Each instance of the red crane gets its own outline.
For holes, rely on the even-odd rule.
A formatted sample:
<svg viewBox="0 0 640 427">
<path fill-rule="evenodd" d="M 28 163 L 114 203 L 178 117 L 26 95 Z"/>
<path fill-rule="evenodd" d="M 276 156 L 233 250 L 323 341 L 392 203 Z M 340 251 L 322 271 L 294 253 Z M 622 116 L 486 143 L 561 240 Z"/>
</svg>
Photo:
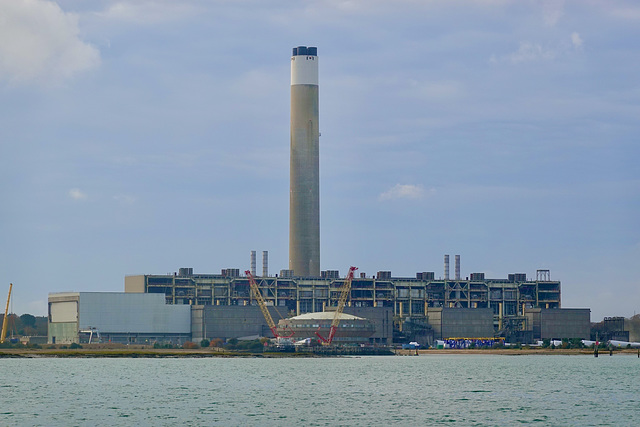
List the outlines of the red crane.
<svg viewBox="0 0 640 427">
<path fill-rule="evenodd" d="M 355 270 L 357 270 L 357 267 L 351 266 L 343 284 L 340 295 L 337 308 L 336 309 L 333 320 L 331 324 L 329 334 L 327 338 L 322 337 L 317 330 L 315 333 L 320 339 L 324 345 L 330 345 L 335 335 L 337 329 L 340 322 L 340 318 L 345 306 L 348 297 L 350 293 L 351 285 L 354 275 Z"/>
</svg>

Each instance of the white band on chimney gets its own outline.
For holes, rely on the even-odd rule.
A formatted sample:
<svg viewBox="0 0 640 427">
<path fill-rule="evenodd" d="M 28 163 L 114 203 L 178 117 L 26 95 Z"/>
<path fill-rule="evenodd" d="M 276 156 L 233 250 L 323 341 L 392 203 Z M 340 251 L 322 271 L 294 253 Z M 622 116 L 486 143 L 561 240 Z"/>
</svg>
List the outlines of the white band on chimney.
<svg viewBox="0 0 640 427">
<path fill-rule="evenodd" d="M 298 55 L 291 57 L 291 85 L 318 85 L 318 56 L 306 56 Z"/>
</svg>

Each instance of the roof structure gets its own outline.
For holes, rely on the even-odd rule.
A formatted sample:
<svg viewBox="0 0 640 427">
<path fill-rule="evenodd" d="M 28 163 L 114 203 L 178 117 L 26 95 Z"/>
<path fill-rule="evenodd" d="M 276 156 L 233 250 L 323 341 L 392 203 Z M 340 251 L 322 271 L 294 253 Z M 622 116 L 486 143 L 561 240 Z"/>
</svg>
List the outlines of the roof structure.
<svg viewBox="0 0 640 427">
<path fill-rule="evenodd" d="M 318 312 L 308 313 L 293 317 L 288 320 L 331 320 L 335 317 L 335 312 L 331 311 L 325 312 Z M 349 314 L 343 313 L 338 317 L 342 320 L 366 320 L 362 318 Z"/>
</svg>

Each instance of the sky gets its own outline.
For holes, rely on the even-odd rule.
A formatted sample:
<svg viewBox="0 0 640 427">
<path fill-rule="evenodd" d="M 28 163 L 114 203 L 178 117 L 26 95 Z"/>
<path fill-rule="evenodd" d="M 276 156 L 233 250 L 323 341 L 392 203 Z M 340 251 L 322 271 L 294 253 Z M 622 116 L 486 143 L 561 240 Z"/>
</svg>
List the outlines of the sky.
<svg viewBox="0 0 640 427">
<path fill-rule="evenodd" d="M 442 278 L 444 254 L 461 256 L 461 276 L 483 271 L 488 278 L 506 278 L 509 273 L 524 273 L 535 280 L 537 269 L 549 269 L 552 280 L 562 281 L 562 307 L 590 308 L 592 322 L 607 316 L 631 316 L 640 311 L 640 72 L 640 5 L 636 1 L 420 0 L 327 0 L 323 1 L 201 0 L 164 1 L 0 0 L 0 293 L 14 283 L 11 312 L 46 315 L 48 293 L 70 291 L 123 291 L 125 275 L 170 273 L 189 266 L 197 273 L 218 273 L 225 268 L 249 269 L 250 251 L 256 249 L 261 272 L 261 251 L 268 250 L 271 275 L 288 268 L 290 65 L 291 48 L 299 45 L 318 46 L 320 90 L 321 268 L 346 272 L 352 264 L 368 275 L 389 269 L 394 277 L 415 277 L 415 272 L 432 271 Z"/>
</svg>

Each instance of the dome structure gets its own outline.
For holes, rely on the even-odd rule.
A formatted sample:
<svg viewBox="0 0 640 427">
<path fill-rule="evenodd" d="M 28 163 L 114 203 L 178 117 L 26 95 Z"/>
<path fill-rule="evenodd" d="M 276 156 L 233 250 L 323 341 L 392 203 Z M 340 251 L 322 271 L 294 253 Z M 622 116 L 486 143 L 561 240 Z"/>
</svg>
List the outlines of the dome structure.
<svg viewBox="0 0 640 427">
<path fill-rule="evenodd" d="M 336 312 L 328 311 L 307 313 L 279 321 L 279 329 L 286 329 L 294 332 L 294 339 L 300 339 L 311 338 L 317 342 L 317 332 L 324 337 L 328 336 L 331 325 Z M 340 321 L 333 340 L 334 344 L 370 344 L 370 337 L 375 333 L 375 326 L 370 320 L 341 312 L 340 317 Z"/>
</svg>

